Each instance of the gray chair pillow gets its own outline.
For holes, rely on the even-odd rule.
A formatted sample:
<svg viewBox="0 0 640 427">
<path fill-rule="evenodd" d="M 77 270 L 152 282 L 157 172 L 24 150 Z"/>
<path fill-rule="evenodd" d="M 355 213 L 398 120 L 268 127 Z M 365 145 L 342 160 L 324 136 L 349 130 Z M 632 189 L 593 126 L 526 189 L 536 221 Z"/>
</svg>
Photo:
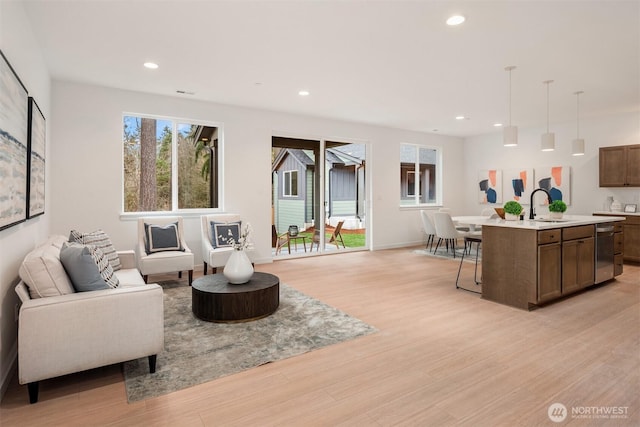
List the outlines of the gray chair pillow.
<svg viewBox="0 0 640 427">
<path fill-rule="evenodd" d="M 182 251 L 186 250 L 182 246 L 177 222 L 165 225 L 144 224 L 145 230 L 145 249 L 148 255 L 149 254 L 166 251 Z"/>
</svg>

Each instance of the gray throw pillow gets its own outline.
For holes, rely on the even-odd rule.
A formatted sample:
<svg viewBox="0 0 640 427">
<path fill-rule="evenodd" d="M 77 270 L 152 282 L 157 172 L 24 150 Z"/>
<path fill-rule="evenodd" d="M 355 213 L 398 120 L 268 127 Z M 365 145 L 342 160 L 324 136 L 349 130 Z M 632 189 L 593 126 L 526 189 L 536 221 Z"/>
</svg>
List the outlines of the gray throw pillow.
<svg viewBox="0 0 640 427">
<path fill-rule="evenodd" d="M 145 247 L 147 254 L 165 251 L 185 251 L 182 246 L 178 228 L 178 223 L 177 222 L 165 225 L 144 224 L 145 230 Z"/>
<path fill-rule="evenodd" d="M 77 243 L 64 243 L 60 253 L 60 260 L 65 270 L 69 276 L 74 287 L 77 292 L 91 291 L 118 287 L 119 282 L 113 271 L 109 261 L 98 247 L 90 245 L 84 245 Z"/>
</svg>

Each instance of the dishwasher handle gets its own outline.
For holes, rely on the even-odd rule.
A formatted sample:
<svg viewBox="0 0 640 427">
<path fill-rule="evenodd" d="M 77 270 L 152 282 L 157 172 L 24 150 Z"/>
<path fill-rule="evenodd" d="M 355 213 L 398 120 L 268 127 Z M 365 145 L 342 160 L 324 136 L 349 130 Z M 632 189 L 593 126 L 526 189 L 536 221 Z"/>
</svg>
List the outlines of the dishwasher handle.
<svg viewBox="0 0 640 427">
<path fill-rule="evenodd" d="M 614 230 L 614 226 L 610 225 L 611 226 L 598 226 L 596 227 L 596 231 L 598 234 L 605 233 L 612 233 Z"/>
</svg>

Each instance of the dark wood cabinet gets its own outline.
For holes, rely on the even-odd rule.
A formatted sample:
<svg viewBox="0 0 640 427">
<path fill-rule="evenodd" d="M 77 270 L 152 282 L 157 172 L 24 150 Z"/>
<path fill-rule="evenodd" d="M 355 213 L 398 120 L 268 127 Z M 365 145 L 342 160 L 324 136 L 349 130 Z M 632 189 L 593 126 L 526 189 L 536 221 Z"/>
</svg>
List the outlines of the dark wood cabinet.
<svg viewBox="0 0 640 427">
<path fill-rule="evenodd" d="M 595 224 L 540 230 L 505 227 L 483 226 L 483 275 L 482 298 L 519 308 L 528 309 L 550 302 L 593 285 L 595 281 Z"/>
<path fill-rule="evenodd" d="M 575 292 L 586 287 L 594 284 L 594 263 L 595 249 L 594 238 L 588 238 L 563 242 L 562 247 L 562 294 L 564 295 Z"/>
<path fill-rule="evenodd" d="M 561 230 L 557 229 L 537 231 L 538 252 L 537 250 L 537 291 L 536 302 L 541 303 L 546 302 L 557 298 L 562 295 L 561 256 L 562 251 L 561 240 Z"/>
<path fill-rule="evenodd" d="M 599 187 L 640 187 L 640 144 L 622 146 L 602 147 L 599 150 Z"/>
<path fill-rule="evenodd" d="M 608 216 L 613 216 L 626 217 L 625 221 L 620 222 L 616 222 L 615 226 L 614 243 L 615 262 L 614 275 L 622 274 L 622 265 L 623 261 L 640 262 L 640 216 L 636 215 L 626 215 L 623 213 L 596 213 L 593 215 Z"/>
</svg>

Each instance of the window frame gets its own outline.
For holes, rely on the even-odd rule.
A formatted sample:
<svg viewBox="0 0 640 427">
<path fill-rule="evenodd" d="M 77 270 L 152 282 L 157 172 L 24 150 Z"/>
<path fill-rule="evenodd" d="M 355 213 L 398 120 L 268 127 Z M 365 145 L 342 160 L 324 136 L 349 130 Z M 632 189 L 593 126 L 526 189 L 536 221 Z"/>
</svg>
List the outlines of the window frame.
<svg viewBox="0 0 640 427">
<path fill-rule="evenodd" d="M 443 185 L 442 178 L 443 174 L 442 161 L 442 148 L 440 147 L 411 143 L 400 143 L 400 185 L 399 204 L 401 208 L 420 208 L 442 206 L 442 191 Z M 419 200 L 423 197 L 422 178 L 423 172 L 421 168 L 420 157 L 420 149 L 431 150 L 435 152 L 435 162 L 434 185 L 435 197 L 433 201 L 429 201 L 429 194 L 426 195 L 426 203 Z M 408 147 L 415 150 L 415 161 L 412 168 L 406 166 L 411 163 L 402 161 L 402 153 Z M 409 178 L 410 173 L 414 175 L 414 189 L 413 194 L 410 193 Z M 424 163 L 421 165 L 429 165 L 432 163 Z"/>
<path fill-rule="evenodd" d="M 171 144 L 171 210 L 143 211 L 125 211 L 125 176 L 123 140 L 120 141 L 121 167 L 121 219 L 132 218 L 154 215 L 173 215 L 177 213 L 188 216 L 192 215 L 196 216 L 204 213 L 219 212 L 224 211 L 224 196 L 223 192 L 224 184 L 223 180 L 224 176 L 224 124 L 220 122 L 197 120 L 174 116 L 166 116 L 142 113 L 123 112 L 120 121 L 120 132 L 122 136 L 125 117 L 146 118 L 171 122 L 172 139 Z M 179 189 L 178 182 L 178 174 L 179 162 L 177 157 L 178 153 L 178 124 L 214 127 L 218 129 L 216 165 L 212 165 L 217 172 L 216 187 L 214 191 L 218 197 L 217 207 L 203 208 L 178 208 L 178 193 Z"/>
<path fill-rule="evenodd" d="M 298 184 L 298 174 L 299 170 L 294 169 L 283 171 L 283 175 L 282 196 L 287 197 L 294 198 L 299 197 Z M 292 174 L 295 173 L 295 193 L 294 195 L 292 191 L 294 188 L 292 184 Z M 287 185 L 289 188 L 289 194 L 287 194 Z"/>
</svg>

